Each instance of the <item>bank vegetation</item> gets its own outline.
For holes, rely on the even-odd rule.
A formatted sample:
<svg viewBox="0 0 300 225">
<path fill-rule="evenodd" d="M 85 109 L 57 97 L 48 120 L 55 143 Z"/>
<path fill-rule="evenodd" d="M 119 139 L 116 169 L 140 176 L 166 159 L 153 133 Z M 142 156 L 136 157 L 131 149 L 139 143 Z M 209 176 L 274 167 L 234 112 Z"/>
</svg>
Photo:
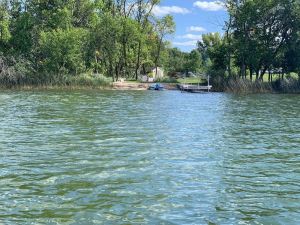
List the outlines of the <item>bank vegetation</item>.
<svg viewBox="0 0 300 225">
<path fill-rule="evenodd" d="M 129 79 L 137 79 L 139 74 L 145 74 L 149 68 L 163 65 L 169 43 L 165 40 L 167 36 L 173 33 L 175 29 L 175 24 L 171 15 L 160 18 L 154 17 L 153 8 L 159 4 L 159 0 L 59 0 L 51 1 L 29 0 L 20 0 L 8 1 L 0 1 L 0 82 L 1 86 L 36 85 L 108 85 L 121 77 Z"/>
<path fill-rule="evenodd" d="M 121 77 L 130 80 L 137 80 L 140 74 L 147 74 L 151 67 L 163 67 L 168 77 L 162 78 L 161 82 L 177 82 L 182 76 L 192 74 L 210 76 L 214 91 L 243 92 L 299 92 L 300 56 L 300 0 L 226 0 L 222 3 L 228 12 L 228 20 L 224 25 L 224 33 L 208 33 L 203 35 L 196 48 L 189 53 L 183 52 L 177 48 L 173 48 L 166 39 L 175 32 L 175 24 L 172 16 L 158 17 L 154 15 L 153 10 L 160 4 L 160 0 L 57 0 L 53 1 L 27 0 L 17 0 L 11 1 L 5 0 L 0 2 L 0 86 L 10 87 L 21 86 L 76 86 L 99 87 L 109 86 Z"/>
<path fill-rule="evenodd" d="M 267 92 L 271 91 L 286 92 L 299 92 L 300 60 L 300 0 L 228 0 L 224 2 L 230 17 L 224 26 L 224 36 L 217 33 L 212 33 L 203 35 L 202 40 L 198 42 L 198 50 L 202 56 L 206 72 L 211 75 L 213 84 L 217 90 L 235 92 Z"/>
</svg>

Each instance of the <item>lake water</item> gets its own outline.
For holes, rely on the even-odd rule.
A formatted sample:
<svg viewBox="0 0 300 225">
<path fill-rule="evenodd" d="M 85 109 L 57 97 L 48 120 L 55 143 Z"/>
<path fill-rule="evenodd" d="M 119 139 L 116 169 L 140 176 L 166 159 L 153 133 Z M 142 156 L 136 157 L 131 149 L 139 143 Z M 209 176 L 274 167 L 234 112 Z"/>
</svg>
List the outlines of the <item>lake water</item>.
<svg viewBox="0 0 300 225">
<path fill-rule="evenodd" d="M 0 99 L 0 224 L 198 224 L 300 224 L 300 95 L 249 95 L 241 96 L 214 93 L 208 94 L 186 94 L 175 91 L 156 92 L 80 91 L 61 92 L 57 91 L 1 91 Z"/>
</svg>

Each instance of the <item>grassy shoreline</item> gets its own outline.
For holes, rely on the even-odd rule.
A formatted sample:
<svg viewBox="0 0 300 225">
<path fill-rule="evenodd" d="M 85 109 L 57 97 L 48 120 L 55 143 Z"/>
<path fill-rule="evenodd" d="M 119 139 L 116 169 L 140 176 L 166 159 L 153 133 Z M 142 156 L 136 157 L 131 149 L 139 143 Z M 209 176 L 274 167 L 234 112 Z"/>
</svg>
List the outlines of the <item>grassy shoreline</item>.
<svg viewBox="0 0 300 225">
<path fill-rule="evenodd" d="M 0 90 L 19 90 L 24 91 L 29 90 L 27 91 L 34 90 L 40 91 L 47 90 L 71 90 L 69 91 L 76 90 L 92 90 L 107 91 L 111 90 L 130 91 L 144 91 L 148 90 L 148 89 L 151 84 L 152 83 L 143 83 L 135 82 L 137 83 L 127 82 L 120 83 L 118 82 L 113 82 L 113 83 L 103 86 L 105 85 L 92 85 L 94 86 L 86 85 L 34 85 L 30 85 L 26 84 L 22 85 L 0 85 Z M 177 90 L 176 84 L 172 84 L 166 83 L 164 85 L 167 90 Z"/>
<path fill-rule="evenodd" d="M 130 81 L 120 82 L 111 82 L 106 80 L 106 82 L 100 82 L 92 80 L 81 79 L 79 83 L 76 79 L 76 82 L 61 83 L 59 82 L 54 84 L 48 83 L 50 84 L 0 84 L 0 90 L 23 90 L 25 91 L 36 90 L 40 91 L 45 90 L 97 90 L 101 91 L 108 90 L 133 91 L 143 91 L 148 90 L 149 86 L 154 83 L 145 83 L 136 81 L 134 82 Z M 272 83 L 259 81 L 253 82 L 249 80 L 237 79 L 230 80 L 224 80 L 220 82 L 213 84 L 212 92 L 219 92 L 239 94 L 248 94 L 271 93 L 277 93 L 281 94 L 288 93 L 300 94 L 300 83 L 298 79 L 290 79 L 278 80 Z M 167 83 L 161 82 L 165 87 L 166 90 L 178 90 L 178 84 L 184 83 L 182 81 L 175 83 Z M 204 82 L 203 85 L 207 85 Z"/>
<path fill-rule="evenodd" d="M 72 85 L 24 85 L 6 86 L 1 86 L 0 84 L 0 90 L 17 90 L 24 91 L 29 90 L 27 91 L 34 90 L 42 90 L 40 91 L 47 90 L 111 90 L 112 88 L 113 87 L 103 86 L 90 86 Z"/>
</svg>

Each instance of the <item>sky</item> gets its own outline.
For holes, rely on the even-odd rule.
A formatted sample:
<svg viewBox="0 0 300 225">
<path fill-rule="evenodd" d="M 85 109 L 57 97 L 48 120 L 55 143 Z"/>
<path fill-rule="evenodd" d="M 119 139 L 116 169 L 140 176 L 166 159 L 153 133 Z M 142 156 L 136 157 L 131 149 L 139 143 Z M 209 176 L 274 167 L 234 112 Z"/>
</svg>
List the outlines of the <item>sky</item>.
<svg viewBox="0 0 300 225">
<path fill-rule="evenodd" d="M 196 47 L 197 41 L 201 39 L 201 35 L 205 33 L 216 32 L 224 33 L 223 29 L 224 23 L 227 19 L 227 13 L 225 9 L 222 5 L 221 1 L 215 0 L 161 0 L 161 4 L 155 8 L 153 12 L 157 16 L 161 17 L 170 14 L 173 16 L 176 24 L 176 33 L 169 37 L 168 38 L 174 47 L 177 47 L 183 51 L 189 52 Z"/>
</svg>

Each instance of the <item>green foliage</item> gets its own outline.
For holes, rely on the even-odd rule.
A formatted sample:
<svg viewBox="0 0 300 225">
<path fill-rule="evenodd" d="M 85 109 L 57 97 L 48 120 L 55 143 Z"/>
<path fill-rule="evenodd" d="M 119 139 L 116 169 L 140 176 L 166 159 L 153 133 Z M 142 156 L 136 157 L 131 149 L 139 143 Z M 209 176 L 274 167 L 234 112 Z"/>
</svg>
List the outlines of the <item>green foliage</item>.
<svg viewBox="0 0 300 225">
<path fill-rule="evenodd" d="M 211 75 L 213 85 L 219 89 L 225 90 L 227 84 L 230 90 L 234 88 L 241 90 L 252 90 L 256 88 L 260 90 L 265 90 L 265 85 L 252 85 L 255 73 L 256 82 L 263 82 L 265 75 L 268 75 L 268 82 L 272 81 L 272 74 L 280 73 L 281 80 L 286 75 L 294 72 L 300 74 L 300 15 L 299 11 L 300 7 L 300 1 L 296 0 L 269 0 L 265 1 L 257 0 L 228 0 L 225 2 L 229 13 L 229 19 L 225 25 L 225 34 L 222 36 L 217 33 L 203 35 L 202 39 L 198 44 L 198 49 L 201 54 L 207 73 Z M 267 89 L 272 86 L 268 85 Z M 232 84 L 236 82 L 236 86 Z"/>
<path fill-rule="evenodd" d="M 68 78 L 66 82 L 67 85 L 76 86 L 81 86 L 98 87 L 106 87 L 110 85 L 112 81 L 112 80 L 100 74 L 96 75 L 88 74 L 81 74 L 81 75 Z"/>
<path fill-rule="evenodd" d="M 104 75 L 115 80 L 121 77 L 131 78 L 136 77 L 138 73 L 145 72 L 147 68 L 156 65 L 162 65 L 165 60 L 165 50 L 167 49 L 166 36 L 174 31 L 175 25 L 171 16 L 167 16 L 161 19 L 154 18 L 152 11 L 155 5 L 159 4 L 159 0 L 134 0 L 128 4 L 124 1 L 82 0 L 57 0 L 53 1 L 43 0 L 33 0 L 27 1 L 16 0 L 12 1 L 2 1 L 0 5 L 0 51 L 12 58 L 9 68 L 14 68 L 21 63 L 24 57 L 29 62 L 20 67 L 32 72 L 29 76 L 27 73 L 18 78 L 31 84 L 64 84 L 69 82 L 74 83 L 99 84 L 103 83 L 98 78 L 80 75 L 91 71 L 98 76 Z M 21 74 L 17 72 L 13 74 Z"/>
<path fill-rule="evenodd" d="M 78 28 L 74 28 L 66 30 L 58 29 L 50 31 L 45 32 L 41 32 L 40 37 L 39 43 L 40 57 L 39 65 L 41 69 L 48 73 L 68 73 L 77 74 L 83 72 L 84 68 L 83 53 L 83 48 L 87 33 L 85 30 Z"/>
<path fill-rule="evenodd" d="M 190 72 L 197 73 L 201 72 L 202 62 L 201 55 L 199 51 L 197 50 L 192 50 L 191 53 L 188 54 L 187 59 L 185 65 L 186 71 Z"/>
<path fill-rule="evenodd" d="M 223 37 L 218 33 L 211 33 L 203 35 L 202 39 L 203 40 L 198 42 L 198 49 L 202 54 L 204 62 L 203 63 L 205 68 L 205 72 L 209 74 L 211 78 L 211 82 L 214 86 L 214 87 L 218 89 L 223 89 L 219 87 L 224 83 L 225 79 L 229 74 L 227 73 L 228 63 L 226 56 L 228 49 L 226 43 L 226 39 Z"/>
<path fill-rule="evenodd" d="M 1 46 L 5 46 L 7 44 L 11 37 L 11 34 L 9 29 L 10 23 L 8 11 L 6 6 L 2 3 L 0 3 L 0 50 L 5 50 L 1 48 Z"/>
<path fill-rule="evenodd" d="M 296 11 L 299 6 L 300 2 L 293 0 L 270 0 L 266 1 L 256 0 L 237 1 L 233 0 L 227 0 L 231 20 L 228 24 L 228 29 L 232 35 L 232 45 L 234 52 L 235 64 L 241 68 L 241 76 L 246 77 L 246 68 L 256 71 L 261 80 L 267 70 L 283 68 L 281 69 L 286 70 L 293 69 L 290 63 L 289 60 L 290 53 L 292 56 L 294 52 L 289 52 L 294 44 L 299 45 L 296 35 L 299 30 L 299 16 Z"/>
<path fill-rule="evenodd" d="M 177 72 L 185 72 L 186 68 L 186 60 L 188 56 L 188 53 L 181 52 L 178 48 L 171 48 L 167 50 L 167 54 L 165 63 L 164 65 L 169 74 L 173 74 Z"/>
<path fill-rule="evenodd" d="M 16 54 L 29 55 L 32 50 L 33 46 L 33 36 L 32 34 L 34 26 L 34 21 L 30 14 L 26 12 L 16 16 L 11 24 L 11 31 L 12 37 L 10 41 L 10 45 L 12 46 L 15 55 Z"/>
<path fill-rule="evenodd" d="M 166 39 L 175 32 L 175 24 L 172 16 L 168 15 L 162 18 L 155 18 L 152 12 L 154 7 L 159 4 L 160 0 L 136 0 L 128 1 L 96 0 L 32 0 L 28 1 L 14 0 L 0 2 L 0 53 L 2 57 L 2 81 L 10 83 L 53 84 L 64 84 L 72 81 L 79 83 L 101 83 L 98 78 L 80 75 L 92 72 L 98 76 L 104 75 L 114 81 L 121 77 L 129 79 L 137 79 L 139 74 L 146 74 L 151 67 L 162 67 L 171 74 L 191 72 L 211 74 L 213 84 L 223 83 L 238 76 L 243 79 L 253 79 L 255 73 L 257 79 L 262 80 L 269 72 L 285 74 L 294 73 L 300 74 L 300 0 L 226 0 L 225 3 L 229 13 L 229 18 L 225 25 L 225 35 L 215 33 L 205 34 L 198 44 L 198 48 L 189 53 L 184 53 L 176 49 L 172 49 Z"/>
</svg>

